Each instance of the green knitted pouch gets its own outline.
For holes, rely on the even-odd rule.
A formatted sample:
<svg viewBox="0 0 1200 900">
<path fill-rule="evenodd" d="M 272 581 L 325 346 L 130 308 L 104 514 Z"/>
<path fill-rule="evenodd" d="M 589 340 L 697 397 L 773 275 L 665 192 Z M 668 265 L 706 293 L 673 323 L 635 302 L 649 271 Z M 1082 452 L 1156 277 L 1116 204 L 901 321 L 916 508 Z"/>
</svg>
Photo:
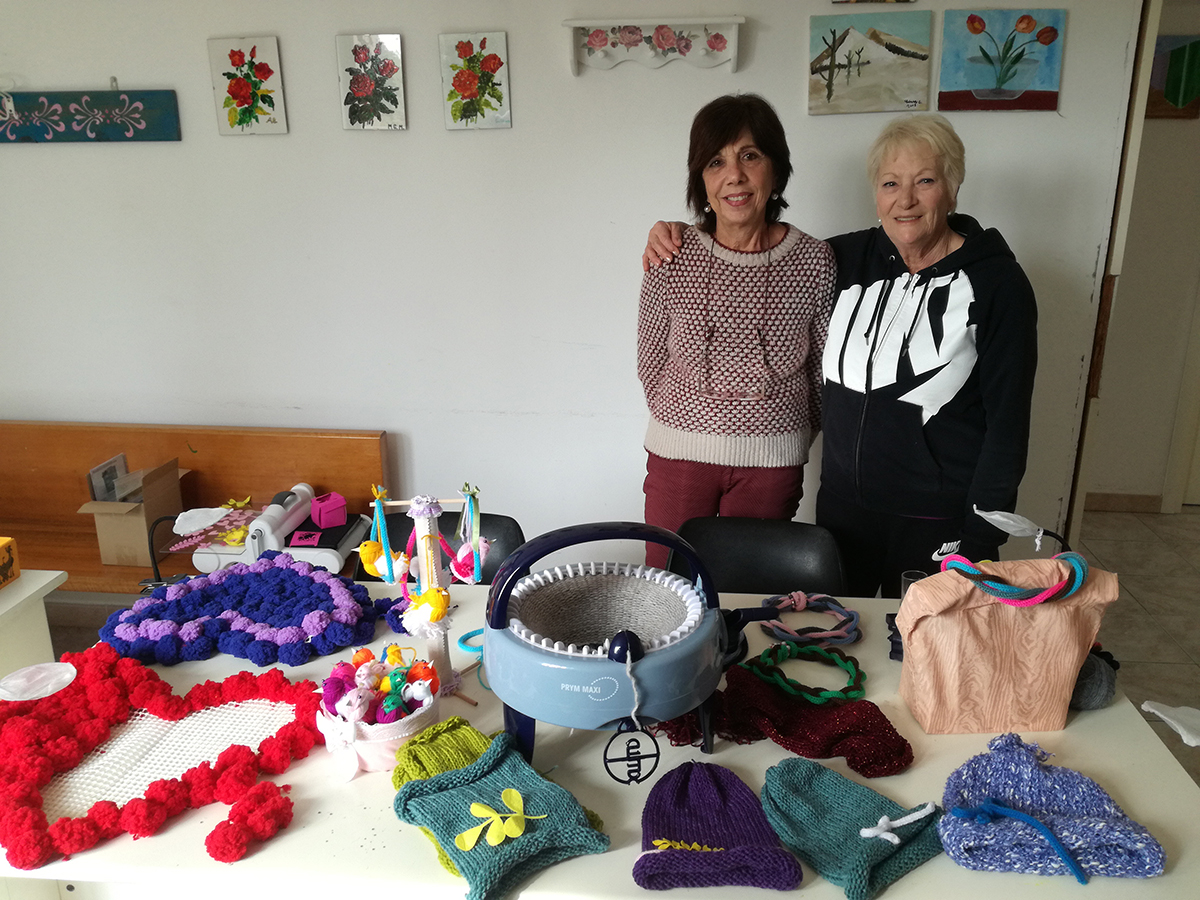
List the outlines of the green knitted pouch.
<svg viewBox="0 0 1200 900">
<path fill-rule="evenodd" d="M 790 758 L 767 770 L 761 798 L 768 820 L 786 847 L 823 877 L 844 889 L 848 900 L 870 900 L 890 884 L 942 851 L 936 824 L 942 812 L 931 803 L 908 811 L 879 793 L 815 762 L 804 758 Z"/>
<path fill-rule="evenodd" d="M 397 764 L 392 773 L 392 786 L 398 790 L 407 782 L 416 779 L 424 779 L 468 765 L 480 757 L 487 749 L 492 740 L 471 726 L 464 718 L 455 716 L 430 726 L 413 737 L 399 748 L 396 755 Z"/>
<path fill-rule="evenodd" d="M 392 784 L 397 790 L 410 780 L 421 780 L 468 765 L 478 759 L 487 749 L 491 740 L 460 717 L 451 717 L 445 721 L 429 726 L 400 747 L 397 752 L 397 766 L 393 769 Z M 461 874 L 434 834 L 427 828 L 420 829 L 435 846 L 439 862 L 448 872 L 457 877 Z"/>
</svg>

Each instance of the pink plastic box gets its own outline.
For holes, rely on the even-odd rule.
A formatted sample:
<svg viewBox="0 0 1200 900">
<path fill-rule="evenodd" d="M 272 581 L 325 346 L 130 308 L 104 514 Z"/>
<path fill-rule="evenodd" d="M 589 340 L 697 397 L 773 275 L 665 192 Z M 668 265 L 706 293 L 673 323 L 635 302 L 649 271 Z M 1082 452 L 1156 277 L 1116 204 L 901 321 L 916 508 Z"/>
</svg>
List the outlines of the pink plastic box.
<svg viewBox="0 0 1200 900">
<path fill-rule="evenodd" d="M 315 524 L 320 528 L 324 529 L 341 526 L 346 523 L 346 502 L 344 497 L 336 492 L 329 492 L 314 498 L 311 505 L 311 516 Z"/>
</svg>

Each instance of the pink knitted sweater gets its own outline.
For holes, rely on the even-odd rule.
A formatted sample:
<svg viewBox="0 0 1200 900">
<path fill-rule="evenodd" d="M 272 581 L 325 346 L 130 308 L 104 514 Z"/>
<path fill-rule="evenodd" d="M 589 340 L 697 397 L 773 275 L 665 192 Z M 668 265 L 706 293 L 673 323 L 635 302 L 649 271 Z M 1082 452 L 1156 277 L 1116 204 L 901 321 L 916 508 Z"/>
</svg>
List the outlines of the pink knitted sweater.
<svg viewBox="0 0 1200 900">
<path fill-rule="evenodd" d="M 640 297 L 638 332 L 638 368 L 651 416 L 644 447 L 661 457 L 735 466 L 773 467 L 803 464 L 820 425 L 821 361 L 834 292 L 835 260 L 829 245 L 790 226 L 784 239 L 768 251 L 749 253 L 730 250 L 694 227 L 686 230 L 681 251 L 673 262 L 645 274 Z"/>
</svg>

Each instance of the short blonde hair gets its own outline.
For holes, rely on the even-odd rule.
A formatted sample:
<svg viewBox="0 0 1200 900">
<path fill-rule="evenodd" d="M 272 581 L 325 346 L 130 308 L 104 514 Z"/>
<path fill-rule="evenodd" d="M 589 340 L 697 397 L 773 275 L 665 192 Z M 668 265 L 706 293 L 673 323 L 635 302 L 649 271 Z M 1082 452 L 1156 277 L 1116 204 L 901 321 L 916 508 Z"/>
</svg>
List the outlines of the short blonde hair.
<svg viewBox="0 0 1200 900">
<path fill-rule="evenodd" d="M 867 159 L 867 172 L 873 191 L 877 186 L 879 172 L 888 157 L 902 148 L 917 145 L 924 145 L 931 149 L 938 162 L 942 176 L 950 190 L 956 205 L 957 193 L 965 177 L 965 151 L 963 143 L 948 120 L 942 115 L 934 113 L 908 115 L 895 118 L 888 122 L 870 148 Z"/>
</svg>

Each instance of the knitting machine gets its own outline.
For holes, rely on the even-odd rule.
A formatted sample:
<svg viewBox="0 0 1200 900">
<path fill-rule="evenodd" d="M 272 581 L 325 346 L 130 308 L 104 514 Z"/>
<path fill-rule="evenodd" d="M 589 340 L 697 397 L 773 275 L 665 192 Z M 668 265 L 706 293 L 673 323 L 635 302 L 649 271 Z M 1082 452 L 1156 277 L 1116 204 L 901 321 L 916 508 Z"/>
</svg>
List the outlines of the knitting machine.
<svg viewBox="0 0 1200 900">
<path fill-rule="evenodd" d="M 488 600 L 482 660 L 490 686 L 505 706 L 505 729 L 515 734 L 527 759 L 532 755 L 535 721 L 590 730 L 617 729 L 627 722 L 666 721 L 696 708 L 700 714 L 704 752 L 711 752 L 712 737 L 707 704 L 727 667 L 744 651 L 743 627 L 750 621 L 772 618 L 773 608 L 722 610 L 706 570 L 691 546 L 669 530 L 639 523 L 612 522 L 577 525 L 547 533 L 525 543 L 507 558 L 495 576 Z M 544 556 L 575 544 L 609 540 L 634 540 L 661 544 L 682 555 L 691 566 L 696 583 L 654 567 L 613 563 L 582 563 L 529 574 L 530 566 Z"/>
</svg>

